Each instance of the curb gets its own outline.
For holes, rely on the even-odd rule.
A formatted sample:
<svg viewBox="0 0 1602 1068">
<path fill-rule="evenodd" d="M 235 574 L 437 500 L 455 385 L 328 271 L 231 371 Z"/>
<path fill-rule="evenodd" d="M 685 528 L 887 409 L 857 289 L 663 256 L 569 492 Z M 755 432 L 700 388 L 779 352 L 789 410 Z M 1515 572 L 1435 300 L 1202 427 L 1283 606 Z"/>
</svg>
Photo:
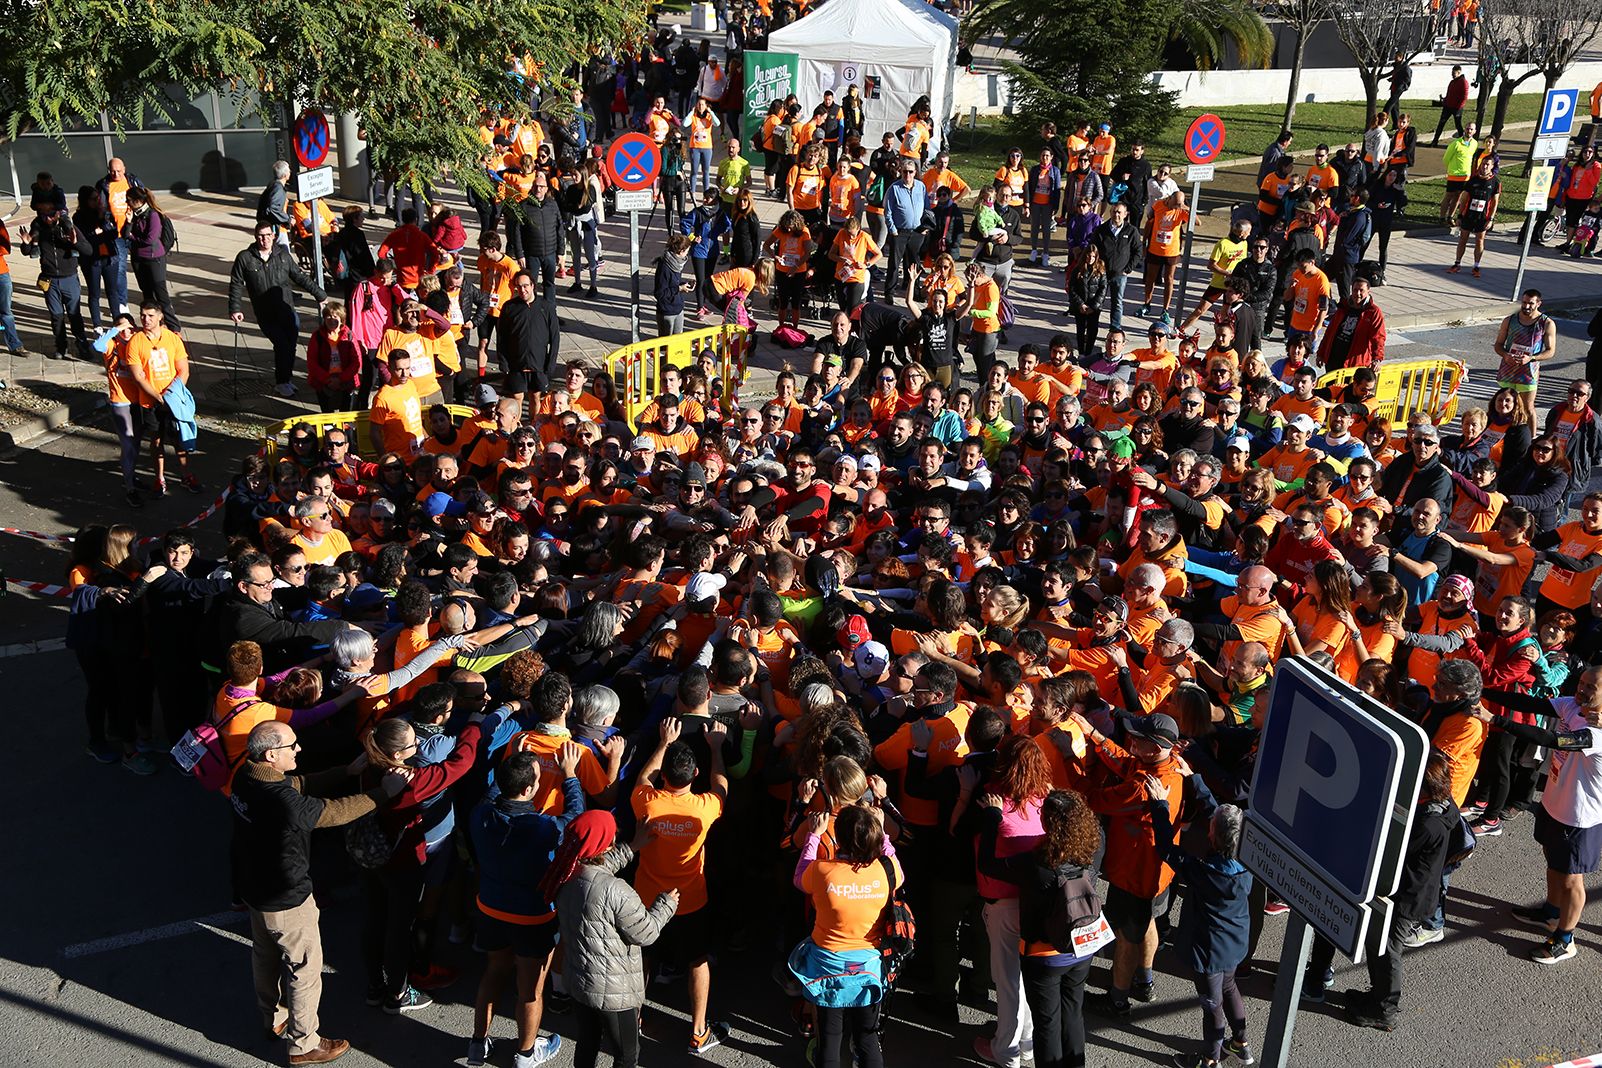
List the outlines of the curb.
<svg viewBox="0 0 1602 1068">
<path fill-rule="evenodd" d="M 1420 329 L 1462 323 L 1469 323 L 1499 320 L 1517 311 L 1520 304 L 1514 300 L 1488 300 L 1484 302 L 1456 309 L 1449 313 L 1435 312 L 1421 312 L 1386 315 L 1385 324 L 1388 330 Z M 1547 302 L 1543 302 L 1542 311 L 1548 314 L 1595 309 L 1602 304 L 1602 293 Z M 1442 318 L 1443 314 L 1451 314 L 1451 319 Z"/>
<path fill-rule="evenodd" d="M 7 450 L 25 446 L 45 434 L 82 421 L 105 406 L 105 397 L 92 391 L 82 391 L 82 399 L 75 398 L 71 401 L 61 403 L 43 413 L 27 417 L 18 425 L 8 430 L 0 429 L 0 450 Z"/>
</svg>

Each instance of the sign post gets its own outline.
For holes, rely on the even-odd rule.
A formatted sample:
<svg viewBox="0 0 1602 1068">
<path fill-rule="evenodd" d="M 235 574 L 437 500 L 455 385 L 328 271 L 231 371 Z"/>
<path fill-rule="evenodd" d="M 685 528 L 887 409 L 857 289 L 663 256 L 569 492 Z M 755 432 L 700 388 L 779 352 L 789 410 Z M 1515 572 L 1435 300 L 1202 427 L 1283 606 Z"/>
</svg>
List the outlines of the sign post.
<svg viewBox="0 0 1602 1068">
<path fill-rule="evenodd" d="M 1384 953 L 1392 909 L 1388 899 L 1398 888 L 1429 741 L 1423 730 L 1302 657 L 1282 661 L 1276 672 L 1252 786 L 1253 807 L 1247 813 L 1241 844 L 1240 860 L 1290 905 L 1293 913 L 1285 939 L 1262 1062 L 1268 1068 L 1283 1068 L 1288 1062 L 1302 978 L 1315 930 L 1356 962 L 1375 941 Z"/>
<path fill-rule="evenodd" d="M 630 344 L 639 342 L 640 263 L 639 258 L 639 215 L 642 210 L 650 210 L 652 199 L 650 191 L 659 174 L 661 166 L 661 151 L 651 138 L 639 133 L 626 133 L 614 140 L 605 153 L 605 166 L 616 189 L 615 207 L 629 214 L 631 298 L 630 321 Z"/>
<path fill-rule="evenodd" d="M 1190 262 L 1202 183 L 1214 179 L 1214 163 L 1221 156 L 1226 137 L 1226 129 L 1223 120 L 1213 113 L 1205 113 L 1194 120 L 1188 129 L 1185 139 L 1185 153 L 1191 164 L 1187 171 L 1187 178 L 1192 184 L 1182 257 L 1176 312 L 1182 314 L 1190 269 Z"/>
<path fill-rule="evenodd" d="M 1533 141 L 1530 160 L 1538 168 L 1530 172 L 1530 183 L 1524 207 L 1526 219 L 1514 287 L 1510 299 L 1517 300 L 1522 289 L 1528 254 L 1535 226 L 1535 213 L 1544 210 L 1554 175 L 1552 161 L 1560 159 L 1565 155 L 1578 105 L 1579 89 L 1549 89 L 1545 96 Z"/>
<path fill-rule="evenodd" d="M 297 182 L 297 192 L 300 200 L 309 206 L 313 248 L 313 259 L 315 279 L 319 290 L 323 287 L 324 278 L 320 220 L 316 200 L 333 194 L 333 168 L 322 166 L 329 153 L 330 133 L 327 117 L 320 110 L 308 108 L 295 121 L 292 132 L 293 151 L 302 169 Z"/>
</svg>

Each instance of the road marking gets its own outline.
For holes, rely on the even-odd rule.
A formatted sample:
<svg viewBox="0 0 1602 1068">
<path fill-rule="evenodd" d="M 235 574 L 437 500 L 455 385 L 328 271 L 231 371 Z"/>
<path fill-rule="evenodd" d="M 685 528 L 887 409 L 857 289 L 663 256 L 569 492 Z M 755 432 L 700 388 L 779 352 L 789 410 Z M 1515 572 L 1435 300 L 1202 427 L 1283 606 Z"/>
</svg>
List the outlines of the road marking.
<svg viewBox="0 0 1602 1068">
<path fill-rule="evenodd" d="M 0 659 L 19 656 L 32 655 L 36 653 L 59 651 L 66 648 L 64 638 L 51 638 L 5 645 L 0 647 Z"/>
<path fill-rule="evenodd" d="M 231 932 L 223 931 L 218 928 L 239 926 L 247 921 L 248 913 L 227 910 L 204 916 L 67 946 L 61 950 L 61 955 L 68 959 L 83 958 L 203 931 L 209 931 L 248 944 L 250 940 Z"/>
</svg>

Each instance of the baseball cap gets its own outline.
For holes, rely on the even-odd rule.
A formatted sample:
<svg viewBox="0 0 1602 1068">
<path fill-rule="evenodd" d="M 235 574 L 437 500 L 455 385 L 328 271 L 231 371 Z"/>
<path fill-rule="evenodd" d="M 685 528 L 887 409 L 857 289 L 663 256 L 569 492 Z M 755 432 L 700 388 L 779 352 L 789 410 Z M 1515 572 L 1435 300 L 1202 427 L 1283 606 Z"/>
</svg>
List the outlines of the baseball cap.
<svg viewBox="0 0 1602 1068">
<path fill-rule="evenodd" d="M 686 591 L 686 598 L 690 603 L 719 597 L 728 580 L 726 575 L 706 572 L 701 572 L 692 576 L 687 584 Z"/>
<path fill-rule="evenodd" d="M 837 632 L 837 639 L 842 647 L 851 649 L 870 641 L 871 635 L 865 617 L 859 614 L 850 616 Z"/>
<path fill-rule="evenodd" d="M 443 492 L 436 492 L 429 495 L 423 502 L 423 512 L 430 517 L 447 516 L 461 517 L 467 510 L 464 504 L 454 500 L 447 494 Z"/>
<path fill-rule="evenodd" d="M 882 468 L 882 462 L 880 458 L 877 454 L 869 453 L 858 458 L 858 466 L 860 471 L 880 471 Z"/>
<path fill-rule="evenodd" d="M 489 383 L 480 382 L 474 384 L 468 394 L 468 403 L 476 407 L 490 407 L 496 405 L 500 399 L 498 393 Z"/>
<path fill-rule="evenodd" d="M 1288 426 L 1293 427 L 1307 434 L 1312 434 L 1317 430 L 1318 424 L 1311 416 L 1305 413 L 1299 413 L 1288 421 Z"/>
<path fill-rule="evenodd" d="M 853 657 L 854 665 L 859 676 L 866 678 L 877 678 L 888 667 L 889 651 L 885 645 L 875 640 L 869 640 L 856 647 Z"/>
<path fill-rule="evenodd" d="M 1225 449 L 1238 449 L 1249 453 L 1251 451 L 1252 441 L 1250 435 L 1243 433 L 1237 433 L 1228 438 L 1225 445 Z"/>
<path fill-rule="evenodd" d="M 379 498 L 372 502 L 369 510 L 371 518 L 395 518 L 397 514 L 397 509 L 394 503 L 385 498 Z"/>
<path fill-rule="evenodd" d="M 645 435 L 639 435 L 633 439 L 630 446 L 630 450 L 648 449 L 655 451 L 656 447 L 655 442 L 649 437 Z"/>
<path fill-rule="evenodd" d="M 704 467 L 700 463 L 692 462 L 687 467 L 683 480 L 683 485 L 698 485 L 704 488 L 706 484 L 706 476 Z"/>
<path fill-rule="evenodd" d="M 842 367 L 842 357 L 837 353 L 831 353 L 826 355 L 823 362 L 825 366 Z"/>
<path fill-rule="evenodd" d="M 1106 123 L 1101 123 L 1098 128 L 1100 132 L 1106 133 L 1110 131 L 1110 124 Z"/>
<path fill-rule="evenodd" d="M 1148 330 L 1148 336 L 1176 336 L 1178 332 L 1167 313 L 1152 322 Z"/>
<path fill-rule="evenodd" d="M 1180 738 L 1177 722 L 1170 716 L 1159 712 L 1133 720 L 1129 725 L 1130 733 L 1149 740 L 1166 749 L 1172 748 Z"/>
</svg>

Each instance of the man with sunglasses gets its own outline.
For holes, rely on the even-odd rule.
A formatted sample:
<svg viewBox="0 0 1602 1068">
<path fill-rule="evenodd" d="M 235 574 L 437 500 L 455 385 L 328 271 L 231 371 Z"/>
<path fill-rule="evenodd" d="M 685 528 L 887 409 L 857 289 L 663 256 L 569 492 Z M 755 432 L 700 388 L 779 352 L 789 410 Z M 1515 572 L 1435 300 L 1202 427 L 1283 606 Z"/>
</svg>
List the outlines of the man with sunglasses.
<svg viewBox="0 0 1602 1068">
<path fill-rule="evenodd" d="M 1444 512 L 1451 508 L 1453 485 L 1450 469 L 1441 461 L 1439 431 L 1432 425 L 1424 424 L 1410 429 L 1408 436 L 1408 450 L 1385 465 L 1379 488 L 1380 496 L 1392 503 L 1398 523 L 1409 523 L 1411 511 L 1419 502 L 1427 499 L 1436 501 L 1439 511 Z"/>
</svg>

